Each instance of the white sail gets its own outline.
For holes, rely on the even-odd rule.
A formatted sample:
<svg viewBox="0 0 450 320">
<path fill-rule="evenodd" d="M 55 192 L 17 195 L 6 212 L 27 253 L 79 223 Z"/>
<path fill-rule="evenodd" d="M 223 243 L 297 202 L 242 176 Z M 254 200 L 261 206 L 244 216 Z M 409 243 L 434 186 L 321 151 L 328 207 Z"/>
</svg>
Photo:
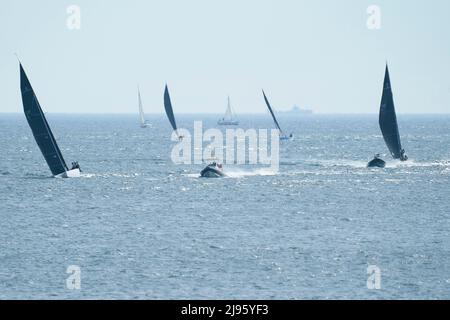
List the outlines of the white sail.
<svg viewBox="0 0 450 320">
<path fill-rule="evenodd" d="M 228 103 L 227 107 L 226 112 L 223 118 L 219 120 L 218 124 L 221 125 L 238 125 L 239 123 L 233 113 L 230 100 L 230 97 L 228 97 Z"/>
<path fill-rule="evenodd" d="M 226 111 L 224 118 L 225 120 L 232 121 L 233 119 L 233 115 L 231 107 L 230 99 L 228 96 L 228 103 Z"/>
<path fill-rule="evenodd" d="M 144 111 L 143 110 L 142 101 L 139 88 L 138 89 L 138 95 L 139 109 L 140 119 L 141 127 L 146 128 L 148 124 L 146 120 L 145 119 Z"/>
</svg>

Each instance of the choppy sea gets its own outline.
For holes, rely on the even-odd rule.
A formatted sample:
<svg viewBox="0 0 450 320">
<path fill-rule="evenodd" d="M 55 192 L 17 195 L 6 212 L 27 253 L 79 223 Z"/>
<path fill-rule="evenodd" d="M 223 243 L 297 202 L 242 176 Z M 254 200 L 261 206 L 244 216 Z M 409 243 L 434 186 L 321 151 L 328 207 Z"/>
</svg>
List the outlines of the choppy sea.
<svg viewBox="0 0 450 320">
<path fill-rule="evenodd" d="M 230 177 L 223 179 L 202 179 L 197 177 L 203 165 L 175 165 L 171 159 L 170 125 L 163 115 L 149 116 L 150 128 L 140 129 L 136 115 L 46 115 L 66 161 L 78 160 L 83 170 L 82 178 L 70 179 L 52 178 L 23 115 L 0 114 L 0 299 L 334 299 L 450 299 L 450 116 L 428 115 L 398 115 L 402 141 L 410 160 L 402 164 L 384 155 L 388 163 L 386 169 L 366 169 L 366 163 L 375 153 L 388 154 L 380 133 L 376 115 L 319 115 L 279 118 L 285 132 L 294 132 L 295 140 L 280 144 L 280 167 L 278 173 L 257 165 L 225 166 Z M 203 120 L 205 129 L 215 127 L 219 115 L 178 115 L 179 127 L 192 128 L 194 120 Z M 240 116 L 242 128 L 273 128 L 268 115 Z M 81 288 L 73 290 L 67 287 L 68 266 L 79 266 Z M 368 288 L 368 266 L 376 266 L 379 284 L 374 290 Z"/>
</svg>

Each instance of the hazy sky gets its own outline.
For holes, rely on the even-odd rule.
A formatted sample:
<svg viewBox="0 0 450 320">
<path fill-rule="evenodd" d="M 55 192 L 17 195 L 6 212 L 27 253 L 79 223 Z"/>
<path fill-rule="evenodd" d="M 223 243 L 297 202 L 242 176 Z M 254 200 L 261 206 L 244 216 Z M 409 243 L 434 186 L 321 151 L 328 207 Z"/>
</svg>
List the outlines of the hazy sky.
<svg viewBox="0 0 450 320">
<path fill-rule="evenodd" d="M 266 112 L 261 92 L 263 87 L 277 110 L 288 110 L 295 104 L 322 113 L 376 113 L 379 108 L 385 61 L 389 61 L 396 108 L 399 113 L 450 113 L 450 0 L 419 1 L 393 0 L 315 0 L 157 0 L 84 0 L 58 1 L 1 0 L 0 8 L 0 112 L 22 112 L 19 84 L 19 68 L 13 52 L 18 53 L 45 112 L 110 113 L 137 113 L 137 84 L 140 84 L 146 113 L 163 113 L 163 87 L 168 82 L 175 113 L 208 112 L 221 113 L 225 111 L 227 94 L 231 96 L 234 108 L 239 113 Z M 381 30 L 369 30 L 367 26 L 367 8 L 374 3 L 381 8 Z M 66 8 L 77 4 L 81 10 L 81 30 L 68 30 Z"/>
</svg>

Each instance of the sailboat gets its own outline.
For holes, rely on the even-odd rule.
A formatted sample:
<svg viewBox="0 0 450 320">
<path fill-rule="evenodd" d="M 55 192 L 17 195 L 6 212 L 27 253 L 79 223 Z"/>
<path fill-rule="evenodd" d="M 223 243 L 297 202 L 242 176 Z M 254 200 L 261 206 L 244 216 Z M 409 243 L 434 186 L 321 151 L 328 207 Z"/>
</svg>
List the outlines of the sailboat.
<svg viewBox="0 0 450 320">
<path fill-rule="evenodd" d="M 141 96 L 139 86 L 138 88 L 138 100 L 139 106 L 140 124 L 141 128 L 147 128 L 149 125 L 148 121 L 144 119 L 146 118 L 145 117 L 143 109 Z"/>
<path fill-rule="evenodd" d="M 167 83 L 165 87 L 164 99 L 164 103 L 166 114 L 173 129 L 175 131 L 179 138 L 179 140 L 182 140 L 184 137 L 178 134 L 178 130 L 173 111 L 172 105 L 168 88 Z"/>
<path fill-rule="evenodd" d="M 70 170 L 63 157 L 37 98 L 34 91 L 24 70 L 20 61 L 20 70 L 21 92 L 24 111 L 27 121 L 31 129 L 35 139 L 54 177 L 60 177 L 64 178 L 79 177 L 81 171 L 78 162 L 72 162 L 72 167 Z"/>
<path fill-rule="evenodd" d="M 275 124 L 280 133 L 280 140 L 288 140 L 293 139 L 293 135 L 292 133 L 288 136 L 284 134 L 277 120 L 273 110 L 270 104 L 264 91 L 264 90 L 262 91 L 264 98 L 265 102 L 271 114 Z"/>
<path fill-rule="evenodd" d="M 239 122 L 235 117 L 232 110 L 230 101 L 230 97 L 228 97 L 228 103 L 227 107 L 226 112 L 223 118 L 218 121 L 218 125 L 225 125 L 223 126 L 230 125 L 239 125 Z"/>
<path fill-rule="evenodd" d="M 388 65 L 386 65 L 385 75 L 379 117 L 379 124 L 385 142 L 393 158 L 403 161 L 407 161 L 408 159 L 407 155 L 406 155 L 401 143 L 397 120 L 391 84 Z M 368 167 L 384 167 L 385 164 L 384 160 L 380 159 L 379 155 L 376 155 L 374 159 L 369 162 Z"/>
</svg>

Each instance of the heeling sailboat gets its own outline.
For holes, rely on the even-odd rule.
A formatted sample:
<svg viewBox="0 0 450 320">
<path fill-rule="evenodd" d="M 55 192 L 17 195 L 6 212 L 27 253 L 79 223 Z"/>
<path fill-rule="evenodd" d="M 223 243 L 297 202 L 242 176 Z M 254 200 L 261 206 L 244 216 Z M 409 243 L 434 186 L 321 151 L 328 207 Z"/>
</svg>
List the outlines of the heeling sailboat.
<svg viewBox="0 0 450 320">
<path fill-rule="evenodd" d="M 28 78 L 20 62 L 20 69 L 21 92 L 24 111 L 26 118 L 38 145 L 53 175 L 53 176 L 67 178 L 80 176 L 80 168 L 77 162 L 72 162 L 72 168 L 69 169 L 63 157 L 48 123 Z"/>
<path fill-rule="evenodd" d="M 290 134 L 290 136 L 285 135 L 279 124 L 279 123 L 277 119 L 265 93 L 263 89 L 262 91 L 265 102 L 268 108 L 276 126 L 280 133 L 280 140 L 289 140 L 293 138 L 293 134 Z"/>
<path fill-rule="evenodd" d="M 139 86 L 138 89 L 138 102 L 139 106 L 140 124 L 141 128 L 147 128 L 149 125 L 148 121 L 145 119 L 145 115 L 143 109 L 142 101 Z"/>
<path fill-rule="evenodd" d="M 401 143 L 393 96 L 388 66 L 386 65 L 385 77 L 384 82 L 383 93 L 381 102 L 379 119 L 379 123 L 385 142 L 389 149 L 391 154 L 394 159 L 400 159 L 401 161 L 405 161 L 409 158 L 406 155 Z"/>
<path fill-rule="evenodd" d="M 218 125 L 239 125 L 239 121 L 236 119 L 232 110 L 230 99 L 229 95 L 228 97 L 228 102 L 226 112 L 224 117 L 218 121 Z"/>
<path fill-rule="evenodd" d="M 167 84 L 166 84 L 165 88 L 164 97 L 164 103 L 166 114 L 173 129 L 175 131 L 181 141 L 183 138 L 184 137 L 178 134 L 178 130 L 175 118 L 173 111 L 171 100 Z"/>
<path fill-rule="evenodd" d="M 408 159 L 404 149 L 402 147 L 399 131 L 393 96 L 388 65 L 386 65 L 385 76 L 384 80 L 382 97 L 380 106 L 379 121 L 380 128 L 385 142 L 391 154 L 394 159 L 399 159 L 402 161 L 407 161 Z M 385 162 L 379 158 L 377 154 L 374 159 L 368 163 L 368 167 L 385 167 Z"/>
</svg>

